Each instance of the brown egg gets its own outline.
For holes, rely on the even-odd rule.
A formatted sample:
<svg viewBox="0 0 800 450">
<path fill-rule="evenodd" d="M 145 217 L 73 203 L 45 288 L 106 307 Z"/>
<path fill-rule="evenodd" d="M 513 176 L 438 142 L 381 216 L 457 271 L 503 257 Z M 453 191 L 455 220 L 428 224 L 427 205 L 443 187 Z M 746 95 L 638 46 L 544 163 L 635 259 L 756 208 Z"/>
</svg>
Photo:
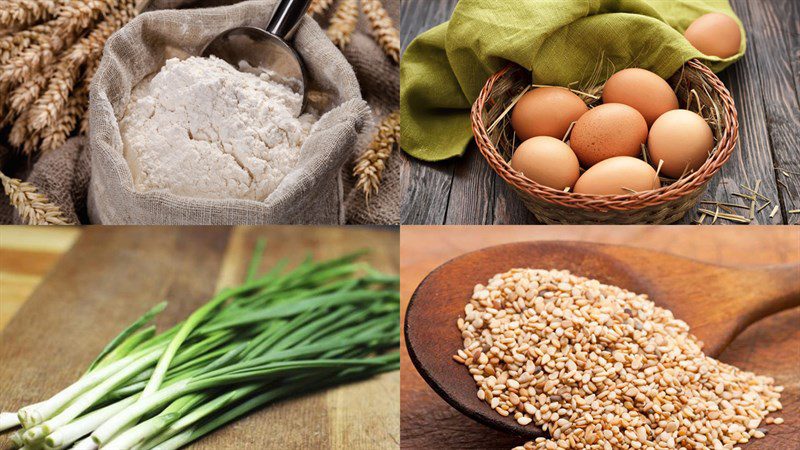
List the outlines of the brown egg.
<svg viewBox="0 0 800 450">
<path fill-rule="evenodd" d="M 621 103 L 632 107 L 642 114 L 647 123 L 648 127 L 661 115 L 670 110 L 678 109 L 679 105 L 677 97 L 668 83 L 655 73 L 639 68 L 629 68 L 616 73 L 608 79 L 604 87 L 602 97 L 604 103 Z"/>
<path fill-rule="evenodd" d="M 736 55 L 739 51 L 741 44 L 741 31 L 737 22 L 729 16 L 721 13 L 708 13 L 693 21 L 683 34 L 686 38 L 694 47 L 705 55 L 716 56 L 722 58 L 727 58 Z"/>
<path fill-rule="evenodd" d="M 673 178 L 679 178 L 683 174 L 699 169 L 707 159 L 714 146 L 714 140 L 712 130 L 702 117 L 691 111 L 681 109 L 668 112 L 658 118 L 651 128 L 648 140 L 648 149 L 649 159 L 656 168 L 660 160 L 664 161 L 660 171 L 663 175 Z"/>
<path fill-rule="evenodd" d="M 597 106 L 582 116 L 575 125 L 571 133 L 570 145 L 582 165 L 587 168 L 601 161 L 616 156 L 638 156 L 641 152 L 641 145 L 646 141 L 648 130 L 647 124 L 643 116 L 632 107 L 617 103 L 608 103 Z"/>
<path fill-rule="evenodd" d="M 523 95 L 514 107 L 511 118 L 512 126 L 520 140 L 526 140 L 536 136 L 549 136 L 559 139 L 563 138 L 571 124 L 589 110 L 586 104 L 575 94 L 565 88 L 557 87 L 543 87 L 532 90 Z"/>
<path fill-rule="evenodd" d="M 660 187 L 660 182 L 655 170 L 641 159 L 627 156 L 619 156 L 602 161 L 590 168 L 580 176 L 574 187 L 574 193 L 604 195 L 622 195 L 656 189 Z"/>
<path fill-rule="evenodd" d="M 574 185 L 579 176 L 579 161 L 570 147 L 559 139 L 547 136 L 539 136 L 524 141 L 517 149 L 511 159 L 511 166 L 516 170 L 523 173 L 527 178 L 540 184 L 559 190 L 563 190 Z"/>
</svg>

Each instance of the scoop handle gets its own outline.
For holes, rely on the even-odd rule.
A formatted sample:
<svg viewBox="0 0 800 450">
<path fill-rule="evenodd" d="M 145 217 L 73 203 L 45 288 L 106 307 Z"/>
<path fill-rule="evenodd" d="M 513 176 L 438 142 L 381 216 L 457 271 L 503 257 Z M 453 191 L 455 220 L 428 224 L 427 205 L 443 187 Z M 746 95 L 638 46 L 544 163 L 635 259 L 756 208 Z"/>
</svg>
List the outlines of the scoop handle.
<svg viewBox="0 0 800 450">
<path fill-rule="evenodd" d="M 302 18 L 308 10 L 312 0 L 281 0 L 276 9 L 266 29 L 266 31 L 285 40 L 289 40 L 296 30 Z"/>
</svg>

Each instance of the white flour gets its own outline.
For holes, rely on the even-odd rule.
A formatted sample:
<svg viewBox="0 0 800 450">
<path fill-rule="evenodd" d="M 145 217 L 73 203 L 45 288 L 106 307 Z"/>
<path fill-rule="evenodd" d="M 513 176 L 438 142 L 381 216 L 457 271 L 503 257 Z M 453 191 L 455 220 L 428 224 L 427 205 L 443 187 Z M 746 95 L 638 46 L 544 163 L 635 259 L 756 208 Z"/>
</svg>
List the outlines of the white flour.
<svg viewBox="0 0 800 450">
<path fill-rule="evenodd" d="M 124 155 L 130 166 L 136 188 L 141 191 L 164 189 L 178 195 L 207 198 L 240 198 L 264 200 L 301 159 L 300 148 L 317 118 L 309 113 L 296 117 L 302 106 L 302 97 L 283 85 L 269 81 L 268 76 L 241 72 L 224 61 L 216 58 L 192 57 L 186 60 L 170 59 L 158 74 L 139 83 L 134 89 L 120 126 L 124 149 Z"/>
</svg>

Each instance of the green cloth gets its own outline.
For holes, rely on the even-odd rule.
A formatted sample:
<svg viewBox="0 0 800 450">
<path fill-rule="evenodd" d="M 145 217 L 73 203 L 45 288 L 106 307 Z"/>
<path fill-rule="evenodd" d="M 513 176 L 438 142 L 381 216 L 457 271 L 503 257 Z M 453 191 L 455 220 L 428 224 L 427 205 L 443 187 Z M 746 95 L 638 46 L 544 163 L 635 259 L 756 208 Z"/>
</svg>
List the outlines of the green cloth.
<svg viewBox="0 0 800 450">
<path fill-rule="evenodd" d="M 472 137 L 469 110 L 489 76 L 512 61 L 532 71 L 536 84 L 563 85 L 586 82 L 601 60 L 610 68 L 641 67 L 652 71 L 665 78 L 672 76 L 688 59 L 699 58 L 715 71 L 720 71 L 742 56 L 745 50 L 744 30 L 727 0 L 460 0 L 450 21 L 425 32 L 412 42 L 403 56 L 401 64 L 401 139 L 403 150 L 422 160 L 437 161 L 462 154 Z M 702 55 L 681 34 L 695 19 L 708 12 L 721 12 L 734 18 L 741 25 L 743 38 L 740 51 L 736 56 L 724 59 Z"/>
</svg>

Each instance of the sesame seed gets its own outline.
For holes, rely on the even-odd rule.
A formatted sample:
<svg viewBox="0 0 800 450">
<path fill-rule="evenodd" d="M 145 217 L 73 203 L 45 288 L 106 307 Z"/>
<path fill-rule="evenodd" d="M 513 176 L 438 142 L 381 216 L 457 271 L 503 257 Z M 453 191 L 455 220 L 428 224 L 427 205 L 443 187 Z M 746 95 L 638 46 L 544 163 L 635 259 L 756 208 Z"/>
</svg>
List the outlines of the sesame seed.
<svg viewBox="0 0 800 450">
<path fill-rule="evenodd" d="M 771 378 L 747 372 L 708 357 L 686 323 L 675 318 L 671 312 L 655 305 L 647 296 L 557 270 L 513 269 L 476 286 L 465 308 L 466 317 L 456 322 L 464 338 L 464 348 L 455 350 L 454 360 L 467 366 L 478 387 L 477 396 L 502 416 L 511 416 L 521 425 L 535 424 L 551 434 L 549 438 L 539 438 L 523 445 L 524 450 L 569 449 L 652 449 L 697 448 L 734 449 L 753 438 L 764 438 L 766 431 L 760 424 L 783 424 L 783 418 L 766 418 L 767 414 L 782 409 L 780 398 L 783 388 Z"/>
</svg>

